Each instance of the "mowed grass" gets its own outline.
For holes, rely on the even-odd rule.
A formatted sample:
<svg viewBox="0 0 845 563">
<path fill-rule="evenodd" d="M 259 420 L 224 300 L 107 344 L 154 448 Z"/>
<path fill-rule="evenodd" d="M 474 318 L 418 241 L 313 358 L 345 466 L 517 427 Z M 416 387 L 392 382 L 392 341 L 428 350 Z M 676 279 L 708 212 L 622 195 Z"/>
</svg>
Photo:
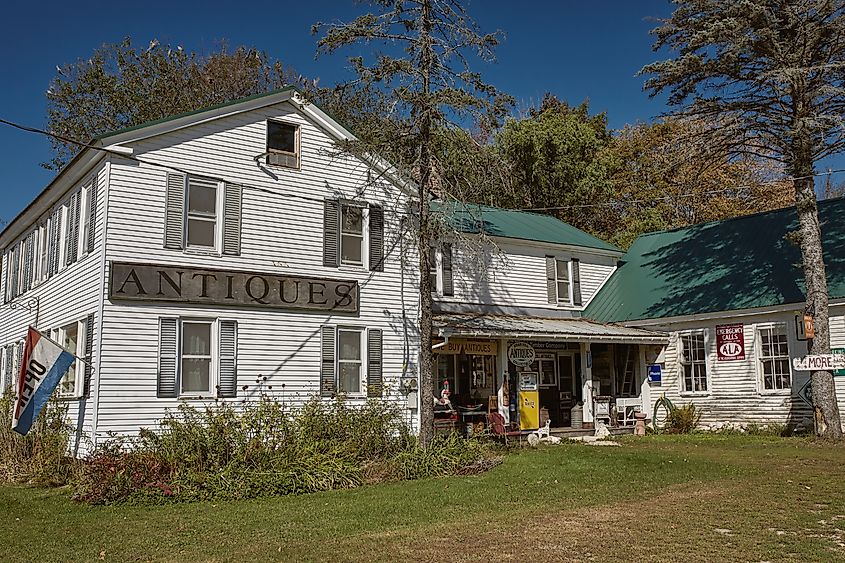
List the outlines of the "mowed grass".
<svg viewBox="0 0 845 563">
<path fill-rule="evenodd" d="M 346 491 L 238 502 L 200 503 L 153 507 L 95 507 L 73 503 L 66 491 L 0 486 L 0 561 L 60 561 L 93 560 L 122 561 L 363 560 L 478 561 L 501 560 L 607 561 L 636 559 L 647 561 L 828 561 L 845 559 L 845 447 L 800 439 L 690 436 L 625 439 L 621 447 L 553 446 L 509 455 L 503 464 L 484 475 L 387 484 Z"/>
</svg>

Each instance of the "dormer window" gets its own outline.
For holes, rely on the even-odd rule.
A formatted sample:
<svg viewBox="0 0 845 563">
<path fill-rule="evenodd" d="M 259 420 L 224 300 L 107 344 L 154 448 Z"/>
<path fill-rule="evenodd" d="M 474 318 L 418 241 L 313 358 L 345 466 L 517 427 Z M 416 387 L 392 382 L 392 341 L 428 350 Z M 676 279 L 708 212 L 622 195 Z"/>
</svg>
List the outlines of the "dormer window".
<svg viewBox="0 0 845 563">
<path fill-rule="evenodd" d="M 292 168 L 299 168 L 299 127 L 293 124 L 271 120 L 267 122 L 267 164 Z"/>
</svg>

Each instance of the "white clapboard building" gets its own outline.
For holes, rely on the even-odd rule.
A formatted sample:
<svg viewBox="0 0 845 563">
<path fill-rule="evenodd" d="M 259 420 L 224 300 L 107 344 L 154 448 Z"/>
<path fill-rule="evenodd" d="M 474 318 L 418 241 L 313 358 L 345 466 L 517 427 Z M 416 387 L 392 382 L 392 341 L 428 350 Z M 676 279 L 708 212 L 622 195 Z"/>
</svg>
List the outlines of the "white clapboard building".
<svg viewBox="0 0 845 563">
<path fill-rule="evenodd" d="M 652 404 L 663 394 L 677 405 L 694 403 L 702 413 L 701 423 L 706 426 L 774 424 L 812 428 L 812 414 L 807 393 L 810 371 L 794 370 L 793 361 L 809 354 L 802 322 L 805 312 L 805 292 L 799 247 L 790 242 L 789 233 L 799 229 L 795 207 L 640 236 L 624 257 L 621 265 L 586 310 L 586 314 L 602 321 L 669 333 L 669 344 L 663 353 L 647 359 L 655 375 L 649 385 Z M 845 198 L 818 202 L 830 302 L 830 339 L 834 353 L 845 353 L 845 230 L 841 218 L 845 212 Z M 845 371 L 835 371 L 834 378 L 840 411 L 845 413 Z"/>
<path fill-rule="evenodd" d="M 201 405 L 210 399 L 233 401 L 252 400 L 265 394 L 295 405 L 313 396 L 347 395 L 352 402 L 379 395 L 400 402 L 412 422 L 416 419 L 418 400 L 408 392 L 418 356 L 416 267 L 405 222 L 409 201 L 402 187 L 375 163 L 337 154 L 335 142 L 353 137 L 344 127 L 289 88 L 103 135 L 76 156 L 40 194 L 1 233 L 3 303 L 0 316 L 3 388 L 9 387 L 16 373 L 27 327 L 31 325 L 82 357 L 63 379 L 55 395 L 66 403 L 77 434 L 75 448 L 84 453 L 110 433 L 134 433 L 141 427 L 154 427 L 167 411 L 182 403 Z"/>
</svg>

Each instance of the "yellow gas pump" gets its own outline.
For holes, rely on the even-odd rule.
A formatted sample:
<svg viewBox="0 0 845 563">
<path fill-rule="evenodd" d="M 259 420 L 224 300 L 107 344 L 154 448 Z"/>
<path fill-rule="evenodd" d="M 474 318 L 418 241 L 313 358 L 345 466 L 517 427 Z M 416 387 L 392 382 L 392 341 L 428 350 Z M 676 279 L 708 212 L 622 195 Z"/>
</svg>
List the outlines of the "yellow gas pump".
<svg viewBox="0 0 845 563">
<path fill-rule="evenodd" d="M 521 372 L 519 375 L 519 388 L 518 392 L 519 406 L 519 416 L 520 430 L 535 430 L 539 429 L 539 415 L 540 411 L 539 400 L 538 372 Z"/>
</svg>

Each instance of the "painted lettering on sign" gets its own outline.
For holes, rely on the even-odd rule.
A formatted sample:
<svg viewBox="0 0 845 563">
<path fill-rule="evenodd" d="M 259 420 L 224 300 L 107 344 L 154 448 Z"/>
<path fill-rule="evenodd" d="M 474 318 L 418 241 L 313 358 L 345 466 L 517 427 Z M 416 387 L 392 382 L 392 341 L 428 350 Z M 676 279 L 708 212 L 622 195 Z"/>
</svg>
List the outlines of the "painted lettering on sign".
<svg viewBox="0 0 845 563">
<path fill-rule="evenodd" d="M 164 266 L 116 262 L 111 264 L 109 290 L 109 299 L 114 300 L 145 301 L 266 307 L 292 309 L 320 310 L 350 313 L 358 313 L 358 282 L 240 271 L 212 270 L 178 266 Z"/>
<path fill-rule="evenodd" d="M 721 325 L 716 326 L 716 335 L 717 357 L 718 361 L 744 360 L 746 357 L 745 351 L 744 330 L 744 324 Z"/>
<path fill-rule="evenodd" d="M 536 355 L 534 348 L 531 344 L 524 342 L 512 342 L 508 349 L 508 360 L 514 365 L 520 367 L 525 367 L 530 365 L 534 362 Z"/>
<path fill-rule="evenodd" d="M 793 368 L 797 371 L 837 370 L 841 370 L 845 369 L 845 356 L 837 354 L 824 354 L 822 355 L 809 355 L 802 358 L 793 358 Z"/>
</svg>

